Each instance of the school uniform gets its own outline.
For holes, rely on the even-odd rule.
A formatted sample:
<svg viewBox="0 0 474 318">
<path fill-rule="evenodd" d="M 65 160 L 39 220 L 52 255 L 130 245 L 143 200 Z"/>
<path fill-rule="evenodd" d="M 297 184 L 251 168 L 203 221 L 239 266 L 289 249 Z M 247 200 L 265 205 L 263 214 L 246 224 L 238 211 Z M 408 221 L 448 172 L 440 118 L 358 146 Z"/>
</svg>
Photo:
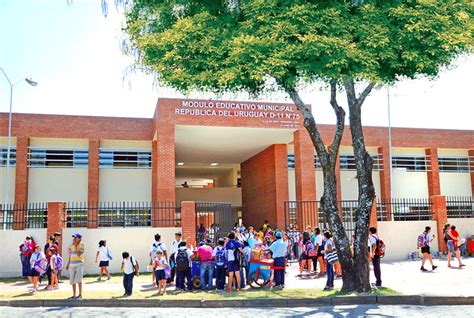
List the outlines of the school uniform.
<svg viewBox="0 0 474 318">
<path fill-rule="evenodd" d="M 279 287 L 279 286 L 283 287 L 285 282 L 285 277 L 286 255 L 288 246 L 286 242 L 284 242 L 281 238 L 272 243 L 270 247 L 270 251 L 272 252 L 274 263 L 275 268 L 274 271 L 274 277 L 275 287 Z"/>
</svg>

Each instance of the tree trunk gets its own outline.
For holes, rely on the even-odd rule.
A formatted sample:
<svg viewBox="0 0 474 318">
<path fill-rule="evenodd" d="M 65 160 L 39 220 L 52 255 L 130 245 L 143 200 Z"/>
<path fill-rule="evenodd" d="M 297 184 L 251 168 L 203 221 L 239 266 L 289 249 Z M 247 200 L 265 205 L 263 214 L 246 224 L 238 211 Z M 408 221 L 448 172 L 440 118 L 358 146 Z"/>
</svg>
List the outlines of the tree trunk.
<svg viewBox="0 0 474 318">
<path fill-rule="evenodd" d="M 361 117 L 361 107 L 364 101 L 374 86 L 372 82 L 356 99 L 354 83 L 352 79 L 347 79 L 344 84 L 348 101 L 350 120 L 350 127 L 357 174 L 358 186 L 358 209 L 356 212 L 356 220 L 354 249 L 355 285 L 356 292 L 367 292 L 371 290 L 370 281 L 370 274 L 368 258 L 368 231 L 370 223 L 370 218 L 372 210 L 372 206 L 375 196 L 375 190 L 372 179 L 372 174 L 373 160 L 366 150 L 365 145 Z"/>
</svg>

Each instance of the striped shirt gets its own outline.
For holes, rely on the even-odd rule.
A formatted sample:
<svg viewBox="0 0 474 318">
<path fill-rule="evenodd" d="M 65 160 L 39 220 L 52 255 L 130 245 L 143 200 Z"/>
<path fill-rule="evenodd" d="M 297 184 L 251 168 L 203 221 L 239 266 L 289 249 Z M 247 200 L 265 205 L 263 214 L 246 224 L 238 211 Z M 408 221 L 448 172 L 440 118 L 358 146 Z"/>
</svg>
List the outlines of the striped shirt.
<svg viewBox="0 0 474 318">
<path fill-rule="evenodd" d="M 80 243 L 77 247 L 74 245 L 71 246 L 70 249 L 72 251 L 70 261 L 70 267 L 76 267 L 80 265 L 84 264 L 84 253 L 85 247 L 84 243 Z M 82 252 L 82 254 L 78 256 L 78 252 Z"/>
</svg>

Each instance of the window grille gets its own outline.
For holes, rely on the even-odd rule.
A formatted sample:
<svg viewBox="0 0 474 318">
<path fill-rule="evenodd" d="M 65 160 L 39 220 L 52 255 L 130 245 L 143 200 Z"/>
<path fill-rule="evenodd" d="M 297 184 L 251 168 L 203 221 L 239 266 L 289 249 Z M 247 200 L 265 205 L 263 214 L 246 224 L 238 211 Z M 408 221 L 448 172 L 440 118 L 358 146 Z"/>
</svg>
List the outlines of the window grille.
<svg viewBox="0 0 474 318">
<path fill-rule="evenodd" d="M 52 149 L 36 147 L 29 147 L 28 156 L 28 166 L 34 168 L 54 167 L 65 168 L 84 168 L 88 166 L 88 149 Z"/>
<path fill-rule="evenodd" d="M 8 148 L 6 147 L 0 147 L 0 167 L 5 167 L 7 166 Z M 10 165 L 11 167 L 16 165 L 16 148 L 14 147 L 10 147 Z"/>
<path fill-rule="evenodd" d="M 99 168 L 107 168 L 118 169 L 122 168 L 133 169 L 146 169 L 151 168 L 152 159 L 150 150 L 142 149 L 100 149 L 99 160 Z"/>
</svg>

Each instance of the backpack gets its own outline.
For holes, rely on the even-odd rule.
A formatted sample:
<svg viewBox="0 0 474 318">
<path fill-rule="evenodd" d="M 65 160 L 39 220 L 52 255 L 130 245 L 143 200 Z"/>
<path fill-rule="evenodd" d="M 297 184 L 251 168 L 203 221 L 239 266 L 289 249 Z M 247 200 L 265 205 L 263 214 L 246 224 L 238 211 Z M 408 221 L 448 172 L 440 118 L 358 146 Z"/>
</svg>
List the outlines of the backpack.
<svg viewBox="0 0 474 318">
<path fill-rule="evenodd" d="M 418 235 L 417 242 L 417 248 L 425 247 L 427 243 L 427 241 L 425 233 L 421 233 L 423 234 Z"/>
<path fill-rule="evenodd" d="M 386 246 L 383 240 L 377 239 L 376 240 L 376 244 L 375 255 L 379 257 L 379 258 L 383 258 L 385 255 Z"/>
<path fill-rule="evenodd" d="M 62 270 L 63 266 L 63 259 L 60 255 L 56 255 L 55 268 L 58 272 Z"/>
<path fill-rule="evenodd" d="M 315 257 L 316 255 L 313 243 L 312 244 L 311 240 L 307 240 L 309 241 L 305 244 L 305 250 L 306 256 L 311 257 Z"/>
<path fill-rule="evenodd" d="M 34 270 L 38 272 L 40 276 L 42 276 L 46 273 L 48 262 L 47 263 L 46 259 L 39 259 L 41 260 L 36 260 L 34 263 L 34 267 L 33 265 Z"/>
<path fill-rule="evenodd" d="M 177 271 L 186 271 L 189 267 L 189 260 L 188 255 L 186 249 L 179 249 L 176 256 L 176 263 Z"/>
<path fill-rule="evenodd" d="M 217 268 L 225 268 L 226 258 L 225 256 L 226 250 L 225 248 L 219 248 L 219 246 L 216 250 L 215 259 L 215 263 Z"/>
<path fill-rule="evenodd" d="M 134 260 L 133 261 L 132 256 L 130 256 L 130 260 L 132 264 L 132 266 L 134 270 L 133 274 L 136 275 L 140 274 L 139 273 L 139 267 L 138 262 L 136 262 L 136 266 L 135 267 Z"/>
<path fill-rule="evenodd" d="M 150 256 L 152 259 L 156 257 L 156 254 L 158 250 L 161 250 L 161 247 L 162 243 L 160 242 L 157 244 L 153 243 L 153 248 L 151 252 L 150 251 Z"/>
</svg>

